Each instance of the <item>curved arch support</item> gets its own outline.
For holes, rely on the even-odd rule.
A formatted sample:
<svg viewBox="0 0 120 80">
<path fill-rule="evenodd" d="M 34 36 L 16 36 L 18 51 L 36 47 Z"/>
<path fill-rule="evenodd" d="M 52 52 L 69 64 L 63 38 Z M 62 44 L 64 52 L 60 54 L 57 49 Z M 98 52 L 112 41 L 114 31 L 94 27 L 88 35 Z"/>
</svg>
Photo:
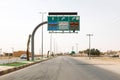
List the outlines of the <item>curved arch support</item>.
<svg viewBox="0 0 120 80">
<path fill-rule="evenodd" d="M 43 25 L 49 23 L 46 21 L 44 22 L 43 22 L 37 25 L 33 31 L 31 37 L 31 49 L 32 57 L 32 61 L 34 61 L 34 37 L 35 33 L 39 27 L 41 27 Z"/>
</svg>

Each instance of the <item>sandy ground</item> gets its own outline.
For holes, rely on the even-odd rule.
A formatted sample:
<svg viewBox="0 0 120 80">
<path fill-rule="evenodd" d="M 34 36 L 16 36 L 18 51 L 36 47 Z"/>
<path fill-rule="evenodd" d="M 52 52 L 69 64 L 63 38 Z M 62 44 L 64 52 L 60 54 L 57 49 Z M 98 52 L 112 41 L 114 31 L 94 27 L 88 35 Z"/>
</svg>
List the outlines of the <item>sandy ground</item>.
<svg viewBox="0 0 120 80">
<path fill-rule="evenodd" d="M 10 69 L 15 67 L 9 66 L 0 66 L 0 71 L 1 71 L 5 70 Z"/>
<path fill-rule="evenodd" d="M 120 74 L 120 58 L 93 58 L 89 59 L 88 57 L 73 57 L 76 59 L 80 60 L 89 64 L 93 64 L 95 66 L 108 70 L 118 74 Z"/>
</svg>

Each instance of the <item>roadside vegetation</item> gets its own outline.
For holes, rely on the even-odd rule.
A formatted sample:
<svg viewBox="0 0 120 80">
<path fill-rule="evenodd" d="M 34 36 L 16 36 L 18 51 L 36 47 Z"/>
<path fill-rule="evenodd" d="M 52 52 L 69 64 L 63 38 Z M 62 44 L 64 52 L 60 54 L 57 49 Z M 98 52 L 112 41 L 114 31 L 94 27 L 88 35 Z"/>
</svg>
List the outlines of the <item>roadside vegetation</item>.
<svg viewBox="0 0 120 80">
<path fill-rule="evenodd" d="M 100 50 L 94 48 L 89 51 L 89 49 L 88 49 L 84 51 L 88 56 L 90 51 L 90 55 L 93 56 L 99 57 L 101 54 Z"/>
<path fill-rule="evenodd" d="M 13 63 L 1 64 L 0 65 L 1 66 L 21 66 L 26 64 L 28 63 L 20 62 L 13 62 Z"/>
</svg>

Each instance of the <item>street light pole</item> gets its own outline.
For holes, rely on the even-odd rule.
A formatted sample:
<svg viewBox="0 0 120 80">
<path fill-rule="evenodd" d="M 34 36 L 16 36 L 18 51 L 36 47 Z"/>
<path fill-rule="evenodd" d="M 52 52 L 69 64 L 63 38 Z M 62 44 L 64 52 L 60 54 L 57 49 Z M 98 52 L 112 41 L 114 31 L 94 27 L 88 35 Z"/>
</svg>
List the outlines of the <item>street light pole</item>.
<svg viewBox="0 0 120 80">
<path fill-rule="evenodd" d="M 76 53 L 78 53 L 78 43 L 76 43 Z"/>
<path fill-rule="evenodd" d="M 54 39 L 54 54 L 56 53 L 56 49 L 55 51 L 56 47 L 55 38 Z"/>
<path fill-rule="evenodd" d="M 14 54 L 14 48 L 13 47 L 11 48 L 12 50 L 13 57 L 15 57 Z"/>
<path fill-rule="evenodd" d="M 2 57 L 2 48 L 0 48 L 0 57 Z"/>
<path fill-rule="evenodd" d="M 42 59 L 43 57 L 43 25 L 42 28 L 42 38 L 41 43 L 41 47 Z M 46 12 L 40 12 L 41 15 L 42 13 L 42 21 L 43 23 L 44 14 L 46 14 Z"/>
<path fill-rule="evenodd" d="M 93 36 L 93 34 L 87 34 L 87 35 L 89 38 L 89 52 L 88 56 L 89 54 L 89 59 L 91 59 L 91 52 L 90 54 L 91 48 L 91 36 Z"/>
<path fill-rule="evenodd" d="M 50 57 L 52 53 L 52 34 L 51 32 L 50 41 Z"/>
</svg>

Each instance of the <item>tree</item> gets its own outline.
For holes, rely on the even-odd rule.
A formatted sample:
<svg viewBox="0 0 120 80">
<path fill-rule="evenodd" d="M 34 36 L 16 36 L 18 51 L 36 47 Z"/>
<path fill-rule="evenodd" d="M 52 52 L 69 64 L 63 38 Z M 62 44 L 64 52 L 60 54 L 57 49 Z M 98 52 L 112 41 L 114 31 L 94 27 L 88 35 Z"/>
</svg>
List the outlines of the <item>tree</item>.
<svg viewBox="0 0 120 80">
<path fill-rule="evenodd" d="M 74 55 L 75 53 L 75 51 L 71 51 L 70 55 Z"/>
<path fill-rule="evenodd" d="M 94 48 L 90 50 L 90 55 L 95 56 L 100 56 L 101 53 L 100 50 Z M 87 49 L 86 51 L 85 49 L 85 54 L 86 52 L 89 56 L 89 49 Z"/>
</svg>

